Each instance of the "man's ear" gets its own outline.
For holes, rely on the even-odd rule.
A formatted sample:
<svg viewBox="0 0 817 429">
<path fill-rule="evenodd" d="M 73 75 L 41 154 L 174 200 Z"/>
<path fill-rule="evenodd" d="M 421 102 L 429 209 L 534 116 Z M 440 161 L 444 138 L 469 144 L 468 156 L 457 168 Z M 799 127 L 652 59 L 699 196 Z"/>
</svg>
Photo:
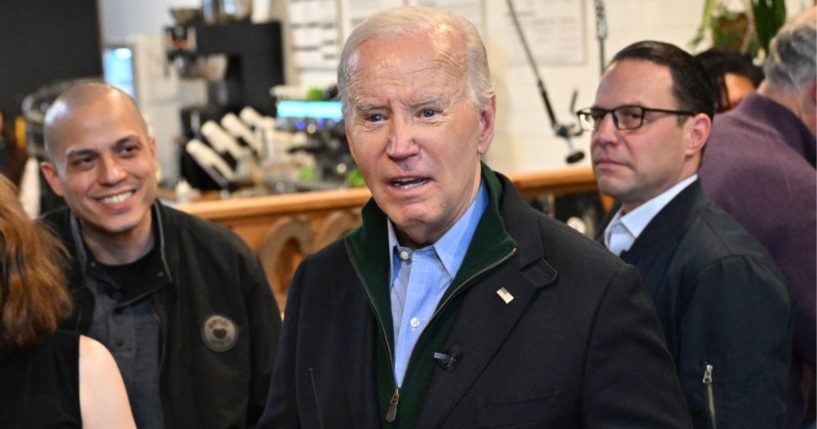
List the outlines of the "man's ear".
<svg viewBox="0 0 817 429">
<path fill-rule="evenodd" d="M 479 117 L 480 132 L 477 150 L 480 155 L 485 155 L 489 148 L 493 139 L 495 131 L 496 115 L 496 97 L 492 96 L 488 103 L 480 107 Z"/>
<path fill-rule="evenodd" d="M 57 196 L 64 197 L 62 182 L 59 176 L 59 173 L 55 165 L 50 162 L 41 162 L 40 165 L 41 170 L 46 180 L 51 188 Z"/>
<path fill-rule="evenodd" d="M 685 131 L 686 135 L 685 149 L 687 156 L 692 156 L 701 152 L 707 141 L 710 133 L 712 122 L 711 118 L 707 115 L 703 113 L 698 113 L 690 118 L 687 122 Z"/>
<path fill-rule="evenodd" d="M 153 160 L 157 167 L 158 169 L 159 163 L 158 152 L 156 139 L 155 136 L 151 135 L 148 138 L 148 145 L 151 152 L 151 156 Z"/>
</svg>

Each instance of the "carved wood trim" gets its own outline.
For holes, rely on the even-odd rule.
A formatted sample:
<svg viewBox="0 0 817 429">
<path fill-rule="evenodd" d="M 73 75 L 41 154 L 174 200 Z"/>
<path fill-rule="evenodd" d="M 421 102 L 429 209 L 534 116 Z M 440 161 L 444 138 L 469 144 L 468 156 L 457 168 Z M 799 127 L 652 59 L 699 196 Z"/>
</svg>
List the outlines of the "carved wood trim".
<svg viewBox="0 0 817 429">
<path fill-rule="evenodd" d="M 259 247 L 256 251 L 265 270 L 271 288 L 282 312 L 285 308 L 288 286 L 297 266 L 310 249 L 311 233 L 309 223 L 303 218 L 299 219 L 288 216 L 275 221 Z"/>
<path fill-rule="evenodd" d="M 238 234 L 259 255 L 271 286 L 281 310 L 285 308 L 287 287 L 296 267 L 303 257 L 316 251 L 330 243 L 358 225 L 360 221 L 360 209 L 371 196 L 369 189 L 357 188 L 226 200 L 204 201 L 179 206 L 179 209 L 206 219 L 224 224 Z M 571 193 L 592 192 L 596 190 L 596 182 L 590 167 L 573 167 L 564 169 L 539 172 L 517 173 L 508 176 L 523 195 L 529 198 L 544 194 L 562 195 Z"/>
</svg>

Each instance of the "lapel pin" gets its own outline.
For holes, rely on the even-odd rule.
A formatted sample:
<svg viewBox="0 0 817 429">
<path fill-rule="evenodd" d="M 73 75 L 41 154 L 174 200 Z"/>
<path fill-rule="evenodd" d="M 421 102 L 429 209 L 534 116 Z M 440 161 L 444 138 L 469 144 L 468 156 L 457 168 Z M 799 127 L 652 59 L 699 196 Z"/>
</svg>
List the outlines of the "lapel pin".
<svg viewBox="0 0 817 429">
<path fill-rule="evenodd" d="M 513 295 L 508 292 L 504 287 L 503 287 L 499 289 L 498 288 L 497 293 L 502 300 L 507 304 L 508 304 L 514 299 Z"/>
</svg>

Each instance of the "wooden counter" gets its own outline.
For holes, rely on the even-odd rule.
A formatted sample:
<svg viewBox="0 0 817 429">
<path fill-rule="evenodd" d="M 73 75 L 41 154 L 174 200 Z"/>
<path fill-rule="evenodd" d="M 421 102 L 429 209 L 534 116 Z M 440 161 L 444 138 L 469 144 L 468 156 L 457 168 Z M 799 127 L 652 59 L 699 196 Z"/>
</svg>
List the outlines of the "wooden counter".
<svg viewBox="0 0 817 429">
<path fill-rule="evenodd" d="M 275 296 L 282 311 L 285 306 L 287 287 L 297 265 L 304 256 L 313 253 L 340 237 L 360 223 L 360 209 L 371 195 L 367 188 L 357 188 L 248 198 L 198 202 L 178 206 L 178 208 L 194 215 L 226 225 L 240 236 L 258 255 L 265 269 Z M 596 190 L 596 183 L 590 167 L 574 167 L 557 170 L 512 174 L 508 177 L 528 199 L 548 193 L 557 196 L 573 193 L 591 192 Z"/>
</svg>

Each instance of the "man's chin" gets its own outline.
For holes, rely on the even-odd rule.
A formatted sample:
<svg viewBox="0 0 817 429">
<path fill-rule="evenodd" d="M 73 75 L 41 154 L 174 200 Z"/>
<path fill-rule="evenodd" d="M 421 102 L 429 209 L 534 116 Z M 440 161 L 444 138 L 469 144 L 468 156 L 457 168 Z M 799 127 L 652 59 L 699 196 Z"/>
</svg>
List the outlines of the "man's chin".
<svg viewBox="0 0 817 429">
<path fill-rule="evenodd" d="M 83 229 L 90 229 L 101 235 L 116 236 L 127 235 L 137 229 L 140 224 L 141 218 L 136 219 L 124 217 L 112 219 L 86 219 L 81 222 Z"/>
<path fill-rule="evenodd" d="M 102 233 L 107 235 L 116 236 L 127 235 L 136 229 L 137 224 L 127 223 L 116 223 L 112 224 L 106 223 L 107 224 L 97 225 L 97 229 Z"/>
<path fill-rule="evenodd" d="M 597 178 L 597 182 L 599 191 L 603 194 L 618 198 L 618 196 L 622 191 L 624 187 L 623 183 L 616 179 L 609 176 L 601 176 Z"/>
</svg>

